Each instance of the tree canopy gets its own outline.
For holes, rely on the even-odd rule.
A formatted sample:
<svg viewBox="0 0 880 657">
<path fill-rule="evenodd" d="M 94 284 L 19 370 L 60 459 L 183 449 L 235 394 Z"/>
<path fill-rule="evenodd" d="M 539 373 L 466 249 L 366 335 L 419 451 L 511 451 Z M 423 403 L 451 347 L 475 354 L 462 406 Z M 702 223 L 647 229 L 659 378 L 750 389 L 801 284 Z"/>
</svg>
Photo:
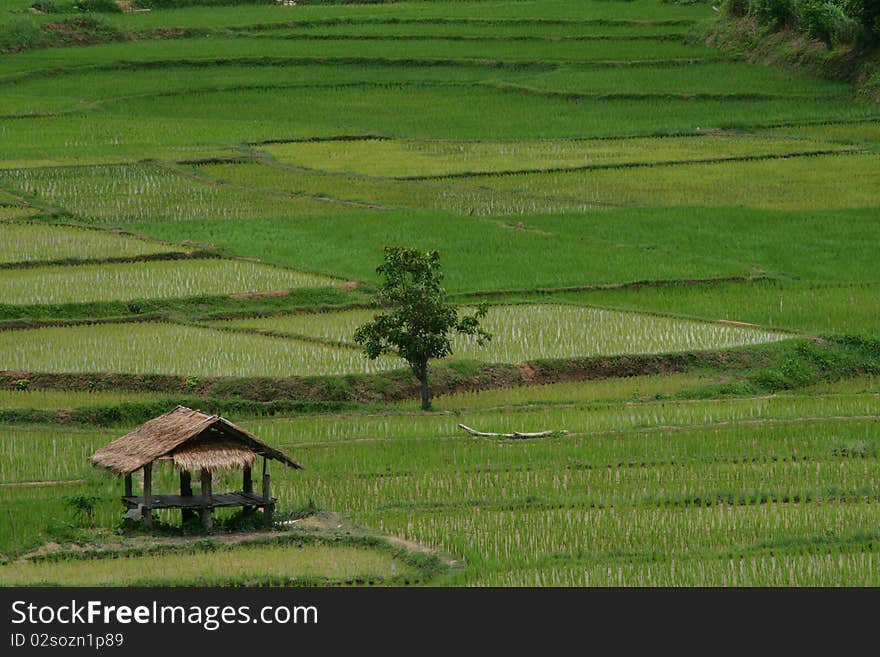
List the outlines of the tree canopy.
<svg viewBox="0 0 880 657">
<path fill-rule="evenodd" d="M 370 322 L 358 328 L 354 337 L 371 360 L 383 354 L 394 354 L 406 360 L 421 383 L 422 408 L 430 408 L 430 394 L 428 384 L 428 363 L 430 359 L 442 358 L 452 354 L 452 335 L 456 333 L 476 336 L 480 345 L 492 336 L 479 325 L 486 312 L 486 306 L 480 306 L 473 315 L 459 316 L 458 308 L 448 300 L 448 295 L 440 285 L 443 275 L 438 251 L 421 252 L 417 249 L 397 246 L 387 246 L 384 250 L 384 261 L 376 270 L 381 278 L 381 284 L 373 300 L 374 304 L 385 309 Z"/>
</svg>

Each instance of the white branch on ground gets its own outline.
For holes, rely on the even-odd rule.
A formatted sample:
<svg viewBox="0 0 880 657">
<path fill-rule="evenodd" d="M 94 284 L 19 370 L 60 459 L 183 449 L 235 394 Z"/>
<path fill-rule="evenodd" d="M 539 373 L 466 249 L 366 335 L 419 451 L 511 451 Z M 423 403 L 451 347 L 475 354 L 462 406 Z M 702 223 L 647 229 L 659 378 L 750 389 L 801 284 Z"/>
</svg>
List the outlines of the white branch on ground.
<svg viewBox="0 0 880 657">
<path fill-rule="evenodd" d="M 554 430 L 550 430 L 538 432 L 521 432 L 505 433 L 483 432 L 478 431 L 463 424 L 458 424 L 459 427 L 471 435 L 479 437 L 493 437 L 516 438 L 530 438 L 547 437 L 556 434 L 564 435 L 569 433 L 565 430 L 558 431 Z"/>
</svg>

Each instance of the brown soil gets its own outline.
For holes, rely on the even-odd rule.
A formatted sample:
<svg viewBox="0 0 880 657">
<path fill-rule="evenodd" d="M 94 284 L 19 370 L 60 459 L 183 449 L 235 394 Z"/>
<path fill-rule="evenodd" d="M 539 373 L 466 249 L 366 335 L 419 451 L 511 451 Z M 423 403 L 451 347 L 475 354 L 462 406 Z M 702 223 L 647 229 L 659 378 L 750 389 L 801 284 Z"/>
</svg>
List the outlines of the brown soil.
<svg viewBox="0 0 880 657">
<path fill-rule="evenodd" d="M 86 483 L 86 479 L 75 479 L 71 480 L 53 480 L 39 481 L 17 482 L 0 483 L 0 488 L 38 487 L 42 487 L 66 485 L 81 484 Z"/>
<path fill-rule="evenodd" d="M 527 363 L 523 363 L 518 366 L 521 378 L 524 383 L 532 382 L 535 377 L 535 369 Z"/>
<path fill-rule="evenodd" d="M 235 397 L 261 402 L 280 400 L 313 401 L 330 400 L 363 403 L 399 401 L 419 397 L 419 383 L 411 373 L 403 371 L 361 376 L 331 377 L 250 378 L 212 377 L 198 378 L 198 388 L 193 390 L 186 377 L 165 375 L 44 373 L 0 371 L 0 388 L 54 389 L 69 390 L 118 390 L 195 395 L 205 397 Z M 606 357 L 539 361 L 514 365 L 484 365 L 472 375 L 464 376 L 443 364 L 431 369 L 433 395 L 521 385 L 525 383 L 538 384 L 678 373 L 698 368 L 735 369 L 750 366 L 759 355 L 743 349 L 732 349 L 727 351 L 679 354 Z M 344 382 L 344 391 L 340 394 L 340 382 Z"/>
<path fill-rule="evenodd" d="M 260 292 L 236 293 L 230 294 L 229 298 L 238 300 L 243 299 L 251 299 L 288 296 L 291 291 L 284 289 L 278 289 L 280 290 L 275 290 Z"/>
</svg>

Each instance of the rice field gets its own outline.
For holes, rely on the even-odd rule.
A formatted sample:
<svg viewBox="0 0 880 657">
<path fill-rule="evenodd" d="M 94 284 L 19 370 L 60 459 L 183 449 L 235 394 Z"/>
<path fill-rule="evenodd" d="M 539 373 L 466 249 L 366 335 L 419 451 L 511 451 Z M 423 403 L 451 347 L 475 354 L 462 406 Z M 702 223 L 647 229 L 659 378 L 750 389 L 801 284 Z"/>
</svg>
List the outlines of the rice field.
<svg viewBox="0 0 880 657">
<path fill-rule="evenodd" d="M 169 394 L 163 393 L 136 392 L 113 390 L 65 390 L 43 389 L 0 389 L 0 409 L 23 408 L 50 409 L 65 409 L 85 406 L 117 404 L 127 402 L 138 402 L 153 401 L 168 398 Z"/>
<path fill-rule="evenodd" d="M 650 205 L 740 206 L 779 209 L 852 208 L 874 206 L 880 198 L 880 178 L 876 174 L 880 165 L 878 154 L 852 154 L 704 164 L 682 164 L 620 170 L 507 175 L 501 176 L 476 176 L 454 180 L 457 186 L 473 185 L 534 196 L 543 196 L 556 203 L 562 198 L 585 203 L 612 203 Z M 828 178 L 825 171 L 833 169 L 837 175 Z"/>
<path fill-rule="evenodd" d="M 197 180 L 158 166 L 121 165 L 36 169 L 16 169 L 0 171 L 0 184 L 5 184 L 31 199 L 33 203 L 49 208 L 59 208 L 80 218 L 111 224 L 127 221 L 182 221 L 205 218 L 216 220 L 241 219 L 274 214 L 319 214 L 336 210 L 331 203 L 303 197 L 260 194 L 246 190 L 226 188 Z"/>
<path fill-rule="evenodd" d="M 105 24 L 137 39 L 9 52 L 0 57 L 0 284 L 0 371 L 7 371 L 0 408 L 20 424 L 0 424 L 0 562 L 38 548 L 117 535 L 122 481 L 88 463 L 93 451 L 134 427 L 106 428 L 70 421 L 62 409 L 101 406 L 174 403 L 172 394 L 106 389 L 112 372 L 137 376 L 145 389 L 161 388 L 159 376 L 260 378 L 214 385 L 226 409 L 244 409 L 235 421 L 306 466 L 302 472 L 269 466 L 281 517 L 317 506 L 369 531 L 396 536 L 447 554 L 461 565 L 429 583 L 456 586 L 880 586 L 880 389 L 877 359 L 880 110 L 850 83 L 753 63 L 695 36 L 716 13 L 705 3 L 579 0 L 427 2 L 215 6 L 101 15 Z M 410 563 L 389 550 L 355 545 L 293 544 L 270 544 L 77 558 L 0 564 L 0 585 L 270 585 L 427 583 Z M 434 412 L 417 412 L 415 400 L 334 407 L 336 385 L 397 399 L 406 384 L 403 360 L 365 358 L 351 339 L 376 310 L 364 309 L 385 244 L 440 250 L 447 288 L 463 311 L 487 298 L 488 345 L 456 337 L 451 361 L 434 370 L 451 392 L 434 396 Z M 296 415 L 246 414 L 282 377 L 314 377 Z M 64 498 L 77 493 L 96 496 L 95 529 L 82 527 Z M 24 13 L 31 0 L 15 0 L 0 10 L 0 29 L 13 17 L 39 25 L 55 18 Z M 489 432 L 559 431 L 542 439 L 475 438 L 457 425 Z M 171 492 L 179 482 L 166 463 L 154 469 L 154 491 Z M 215 491 L 238 489 L 240 472 L 217 472 Z M 78 391 L 49 389 L 59 371 L 75 375 Z M 170 259 L 206 247 L 219 257 Z M 551 383 L 498 388 L 510 379 Z M 593 369 L 572 370 L 589 357 L 603 361 Z M 176 526 L 180 515 L 160 511 L 157 518 Z M 141 299 L 159 310 L 144 322 Z M 643 354 L 676 354 L 669 358 L 624 358 Z M 113 321 L 80 325 L 114 313 Z"/>
<path fill-rule="evenodd" d="M 107 258 L 127 258 L 165 253 L 186 253 L 192 250 L 185 246 L 169 245 L 120 233 L 38 223 L 2 223 L 0 227 L 0 262 L 6 263 L 31 261 L 78 260 L 89 260 Z"/>
<path fill-rule="evenodd" d="M 34 208 L 14 206 L 0 206 L 0 221 L 5 221 L 25 219 L 38 215 L 40 211 Z"/>
<path fill-rule="evenodd" d="M 818 139 L 833 142 L 864 144 L 875 146 L 880 140 L 880 121 L 867 121 L 855 123 L 829 123 L 811 124 L 779 127 L 767 130 L 766 132 L 775 136 L 784 136 L 807 140 Z"/>
<path fill-rule="evenodd" d="M 875 423 L 877 395 L 873 393 L 854 393 L 819 397 L 812 395 L 804 397 L 782 395 L 721 400 L 667 400 L 638 404 L 632 403 L 558 404 L 497 408 L 488 410 L 468 409 L 452 413 L 440 413 L 422 416 L 403 413 L 349 417 L 328 422 L 326 417 L 313 417 L 249 421 L 244 424 L 249 430 L 278 444 L 293 448 L 303 445 L 335 444 L 358 438 L 398 442 L 458 438 L 464 435 L 458 427 L 459 422 L 482 431 L 506 433 L 539 431 L 549 429 L 586 434 L 591 441 L 594 434 L 660 431 L 664 427 L 698 427 L 702 425 L 744 423 L 756 440 L 768 431 L 748 428 L 749 422 L 760 428 L 762 423 L 792 424 L 795 428 L 821 418 L 847 417 L 866 418 L 861 422 L 863 438 L 877 429 Z M 699 450 L 711 451 L 720 448 L 716 442 L 703 440 Z M 575 453 L 582 449 L 575 440 L 570 443 Z M 658 450 L 661 445 L 655 441 L 648 444 Z M 804 434 L 800 427 L 794 435 Z M 436 458 L 445 458 L 441 450 Z"/>
<path fill-rule="evenodd" d="M 389 357 L 371 361 L 357 351 L 295 340 L 228 332 L 177 324 L 148 322 L 132 324 L 110 324 L 0 331 L 0 370 L 97 373 L 103 372 L 208 376 L 273 376 L 277 377 L 363 373 L 399 368 L 403 363 Z"/>
<path fill-rule="evenodd" d="M 294 586 L 316 580 L 327 584 L 352 580 L 373 583 L 418 576 L 418 571 L 390 555 L 376 550 L 318 545 L 297 546 L 256 546 L 207 552 L 200 551 L 143 556 L 120 556 L 112 558 L 0 565 L 0 586 L 141 586 L 174 585 L 206 586 L 234 582 L 251 585 L 269 582 L 279 585 Z"/>
<path fill-rule="evenodd" d="M 366 526 L 438 547 L 461 559 L 464 568 L 447 583 L 474 585 L 701 585 L 723 581 L 739 585 L 829 584 L 831 576 L 845 577 L 837 583 L 875 584 L 872 574 L 851 570 L 876 558 L 876 499 L 880 492 L 875 466 L 880 455 L 876 419 L 864 420 L 862 414 L 876 407 L 876 394 L 831 394 L 818 396 L 814 393 L 761 399 L 694 402 L 574 402 L 574 409 L 534 408 L 514 415 L 544 414 L 542 422 L 580 415 L 580 422 L 567 425 L 575 433 L 550 440 L 501 441 L 468 437 L 454 427 L 457 421 L 491 429 L 510 412 L 479 408 L 449 418 L 444 414 L 314 418 L 248 422 L 247 428 L 289 452 L 308 467 L 302 473 L 273 468 L 272 475 L 281 508 L 303 504 L 306 500 L 341 511 Z M 108 439 L 107 432 L 84 431 L 66 437 L 46 429 L 0 431 L 10 462 L 5 481 L 90 477 L 90 488 L 103 496 L 98 518 L 111 517 L 119 481 L 106 475 L 90 475 L 86 456 Z M 46 492 L 37 488 L 4 489 L 5 500 L 42 499 Z M 34 582 L 51 571 L 26 567 L 14 576 Z M 160 467 L 154 486 L 175 486 L 174 473 Z M 52 572 L 55 577 L 86 577 L 75 565 Z M 337 431 L 335 442 L 311 442 L 320 429 Z M 645 412 L 651 421 L 639 426 L 626 416 Z M 32 455 L 54 450 L 42 470 Z M 813 563 L 812 571 L 796 571 L 796 563 Z M 600 420 L 617 416 L 616 424 Z M 38 525 L 43 516 L 26 521 Z M 58 470 L 66 462 L 73 470 Z"/>
<path fill-rule="evenodd" d="M 722 129 L 761 127 L 787 122 L 802 122 L 826 119 L 838 121 L 872 118 L 879 114 L 873 106 L 848 99 L 818 98 L 806 103 L 797 98 L 761 97 L 746 100 L 717 97 L 685 97 L 662 95 L 645 98 L 616 97 L 573 101 L 566 98 L 479 86 L 415 84 L 379 85 L 366 90 L 360 85 L 312 87 L 304 94 L 292 94 L 286 89 L 254 89 L 192 92 L 183 96 L 173 95 L 108 101 L 101 104 L 108 114 L 135 117 L 138 122 L 158 119 L 177 119 L 198 129 L 200 121 L 221 119 L 248 128 L 252 140 L 259 140 L 260 126 L 248 123 L 255 116 L 275 121 L 276 134 L 281 133 L 286 139 L 348 135 L 379 135 L 387 137 L 456 139 L 558 138 L 681 134 Z M 471 112 L 472 107 L 481 107 L 481 113 Z"/>
<path fill-rule="evenodd" d="M 617 308 L 642 309 L 712 320 L 734 320 L 787 329 L 796 329 L 818 333 L 859 334 L 865 335 L 874 334 L 880 326 L 880 286 L 874 283 L 852 284 L 810 284 L 772 282 L 685 287 L 647 288 L 637 290 L 609 290 L 563 296 L 571 301 L 594 304 Z"/>
<path fill-rule="evenodd" d="M 731 134 L 639 139 L 477 141 L 466 142 L 415 140 L 306 141 L 266 145 L 262 149 L 281 162 L 323 171 L 399 178 L 416 177 L 437 177 L 454 174 L 501 172 L 522 169 L 524 161 L 533 170 L 597 167 L 621 165 L 780 155 L 838 149 L 843 147 L 822 141 L 763 138 Z"/>
<path fill-rule="evenodd" d="M 468 358 L 491 362 L 515 363 L 544 358 L 566 358 L 604 355 L 662 353 L 716 349 L 788 339 L 787 334 L 725 324 L 695 322 L 655 316 L 565 305 L 541 304 L 492 306 L 481 325 L 493 334 L 492 340 L 480 347 L 471 336 L 457 336 L 452 340 L 455 358 Z M 349 311 L 293 315 L 231 320 L 213 325 L 247 328 L 297 336 L 305 336 L 354 345 L 353 335 L 357 327 L 371 320 L 378 310 L 356 310 Z M 468 314 L 472 309 L 462 309 L 462 313 Z"/>
<path fill-rule="evenodd" d="M 599 380 L 554 383 L 451 393 L 436 396 L 432 401 L 433 407 L 441 409 L 463 409 L 543 403 L 566 403 L 596 401 L 612 399 L 644 400 L 652 398 L 673 395 L 689 388 L 712 382 L 713 378 L 694 373 L 682 373 L 662 376 L 639 376 Z M 401 407 L 418 407 L 414 399 L 396 403 Z"/>
<path fill-rule="evenodd" d="M 330 278 L 243 260 L 207 259 L 105 264 L 85 264 L 21 269 L 5 272 L 0 282 L 0 303 L 21 304 L 78 303 L 153 298 L 175 298 L 236 293 L 263 292 L 272 290 L 333 285 L 334 281 Z"/>
<path fill-rule="evenodd" d="M 264 190 L 270 193 L 302 194 L 352 203 L 375 205 L 385 209 L 396 207 L 427 209 L 471 215 L 522 214 L 541 212 L 572 212 L 592 209 L 591 204 L 580 200 L 538 198 L 533 195 L 500 192 L 465 186 L 443 185 L 410 181 L 399 181 L 350 176 L 332 175 L 293 168 L 276 167 L 253 163 L 200 165 L 194 169 L 200 174 L 219 183 Z"/>
</svg>

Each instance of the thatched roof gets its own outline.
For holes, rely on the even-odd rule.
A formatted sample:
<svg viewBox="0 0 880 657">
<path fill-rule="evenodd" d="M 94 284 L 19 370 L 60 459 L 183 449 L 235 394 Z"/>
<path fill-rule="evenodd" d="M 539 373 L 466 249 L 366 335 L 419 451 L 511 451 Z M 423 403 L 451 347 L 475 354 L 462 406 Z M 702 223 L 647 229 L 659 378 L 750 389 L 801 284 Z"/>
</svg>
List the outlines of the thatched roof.
<svg viewBox="0 0 880 657">
<path fill-rule="evenodd" d="M 112 471 L 120 475 L 129 474 L 149 463 L 164 457 L 172 458 L 176 469 L 181 470 L 242 468 L 251 465 L 258 454 L 279 461 L 290 467 L 301 469 L 300 465 L 280 451 L 270 446 L 249 432 L 218 416 L 205 414 L 179 405 L 173 411 L 149 421 L 97 451 L 91 458 L 92 464 Z"/>
</svg>

